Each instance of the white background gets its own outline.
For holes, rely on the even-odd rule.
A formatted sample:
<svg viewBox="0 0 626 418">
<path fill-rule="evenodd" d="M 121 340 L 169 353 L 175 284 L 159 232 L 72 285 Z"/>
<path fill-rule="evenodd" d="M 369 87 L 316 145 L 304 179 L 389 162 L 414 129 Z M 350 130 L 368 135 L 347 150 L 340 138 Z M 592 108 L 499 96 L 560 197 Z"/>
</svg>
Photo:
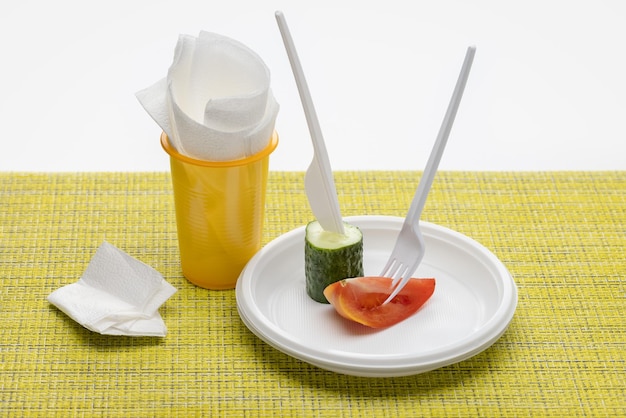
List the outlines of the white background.
<svg viewBox="0 0 626 418">
<path fill-rule="evenodd" d="M 475 44 L 477 52 L 467 89 L 439 169 L 454 170 L 626 170 L 626 2 L 618 0 L 560 1 L 424 1 L 318 0 L 314 1 L 246 0 L 130 0 L 84 1 L 4 0 L 0 9 L 0 117 L 2 137 L 0 171 L 133 171 L 168 170 L 168 159 L 158 143 L 160 130 L 133 95 L 166 75 L 178 36 L 206 30 L 234 38 L 258 52 L 271 70 L 273 91 L 281 107 L 276 126 L 281 142 L 271 158 L 271 170 L 305 170 L 311 159 L 310 139 L 297 91 L 273 13 L 282 9 L 287 19 L 317 108 L 333 170 L 385 169 L 423 169 L 449 100 L 466 48 Z"/>
</svg>

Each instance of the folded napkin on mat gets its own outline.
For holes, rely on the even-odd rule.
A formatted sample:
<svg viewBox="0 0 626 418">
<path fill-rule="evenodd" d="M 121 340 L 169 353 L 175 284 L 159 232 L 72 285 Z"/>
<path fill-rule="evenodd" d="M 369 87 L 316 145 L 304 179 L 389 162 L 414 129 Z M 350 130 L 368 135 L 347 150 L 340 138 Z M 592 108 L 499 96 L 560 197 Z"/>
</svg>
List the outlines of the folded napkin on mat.
<svg viewBox="0 0 626 418">
<path fill-rule="evenodd" d="M 76 282 L 58 289 L 48 296 L 48 301 L 89 330 L 108 335 L 148 336 L 166 336 L 167 329 L 157 309 L 177 291 L 153 268 L 137 260 L 105 241 L 98 249 L 80 279 Z"/>
<path fill-rule="evenodd" d="M 264 149 L 270 141 L 279 107 L 270 88 L 270 71 L 257 53 L 240 43 L 224 36 L 202 31 L 197 38 L 189 35 L 180 35 L 175 51 L 174 58 L 166 77 L 150 87 L 135 93 L 144 108 L 169 137 L 171 144 L 179 153 L 198 159 L 213 161 L 234 160 L 250 156 Z"/>
</svg>

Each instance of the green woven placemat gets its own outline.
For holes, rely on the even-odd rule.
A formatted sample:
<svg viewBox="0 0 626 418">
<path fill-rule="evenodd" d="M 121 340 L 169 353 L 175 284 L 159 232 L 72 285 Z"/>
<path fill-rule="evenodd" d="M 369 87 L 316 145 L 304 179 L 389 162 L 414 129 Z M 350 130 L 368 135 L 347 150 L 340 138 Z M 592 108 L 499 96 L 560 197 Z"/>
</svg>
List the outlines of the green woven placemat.
<svg viewBox="0 0 626 418">
<path fill-rule="evenodd" d="M 494 252 L 510 270 L 519 288 L 519 306 L 509 329 L 491 348 L 468 360 L 421 375 L 390 379 L 358 378 L 325 371 L 285 355 L 259 340 L 242 324 L 237 313 L 234 291 L 209 291 L 192 286 L 180 273 L 170 178 L 168 173 L 0 173 L 0 415 L 9 416 L 299 416 L 399 417 L 404 416 L 625 416 L 626 408 L 626 172 L 557 172 L 517 173 L 441 172 L 437 176 L 422 218 L 468 235 Z M 46 301 L 48 293 L 78 279 L 103 239 L 159 270 L 179 290 L 160 310 L 169 331 L 165 339 L 102 336 L 84 329 Z M 418 172 L 338 172 L 336 178 L 343 215 L 405 215 L 419 178 Z M 308 222 L 312 218 L 303 190 L 303 173 L 270 172 L 264 242 Z"/>
</svg>

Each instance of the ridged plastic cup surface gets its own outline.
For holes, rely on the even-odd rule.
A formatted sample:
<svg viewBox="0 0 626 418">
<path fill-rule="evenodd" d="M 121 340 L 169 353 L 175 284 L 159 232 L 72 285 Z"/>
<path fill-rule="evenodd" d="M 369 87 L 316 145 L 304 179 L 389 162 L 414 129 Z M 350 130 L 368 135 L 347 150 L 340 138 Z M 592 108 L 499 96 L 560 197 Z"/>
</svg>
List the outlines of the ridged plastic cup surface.
<svg viewBox="0 0 626 418">
<path fill-rule="evenodd" d="M 245 265 L 261 247 L 266 188 L 270 155 L 278 144 L 278 135 L 274 133 L 268 146 L 260 152 L 246 159 L 218 162 L 197 160 L 178 153 L 170 144 L 167 136 L 164 132 L 161 136 L 161 145 L 170 156 L 171 176 L 175 202 L 176 220 L 182 271 L 188 280 L 198 286 L 209 289 L 230 289 L 235 287 L 238 278 Z"/>
</svg>

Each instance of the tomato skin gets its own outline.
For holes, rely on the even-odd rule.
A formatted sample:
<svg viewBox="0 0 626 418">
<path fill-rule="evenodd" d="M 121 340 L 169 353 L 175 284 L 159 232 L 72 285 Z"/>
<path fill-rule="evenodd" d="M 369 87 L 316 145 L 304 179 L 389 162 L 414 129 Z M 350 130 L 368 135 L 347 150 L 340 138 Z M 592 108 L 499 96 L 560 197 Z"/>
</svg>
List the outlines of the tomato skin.
<svg viewBox="0 0 626 418">
<path fill-rule="evenodd" d="M 419 310 L 434 293 L 435 285 L 435 278 L 411 278 L 399 294 L 386 305 L 381 305 L 391 293 L 391 278 L 370 276 L 347 279 L 331 284 L 324 289 L 324 294 L 339 314 L 345 318 L 373 328 L 385 328 L 396 324 L 411 316 Z"/>
</svg>

